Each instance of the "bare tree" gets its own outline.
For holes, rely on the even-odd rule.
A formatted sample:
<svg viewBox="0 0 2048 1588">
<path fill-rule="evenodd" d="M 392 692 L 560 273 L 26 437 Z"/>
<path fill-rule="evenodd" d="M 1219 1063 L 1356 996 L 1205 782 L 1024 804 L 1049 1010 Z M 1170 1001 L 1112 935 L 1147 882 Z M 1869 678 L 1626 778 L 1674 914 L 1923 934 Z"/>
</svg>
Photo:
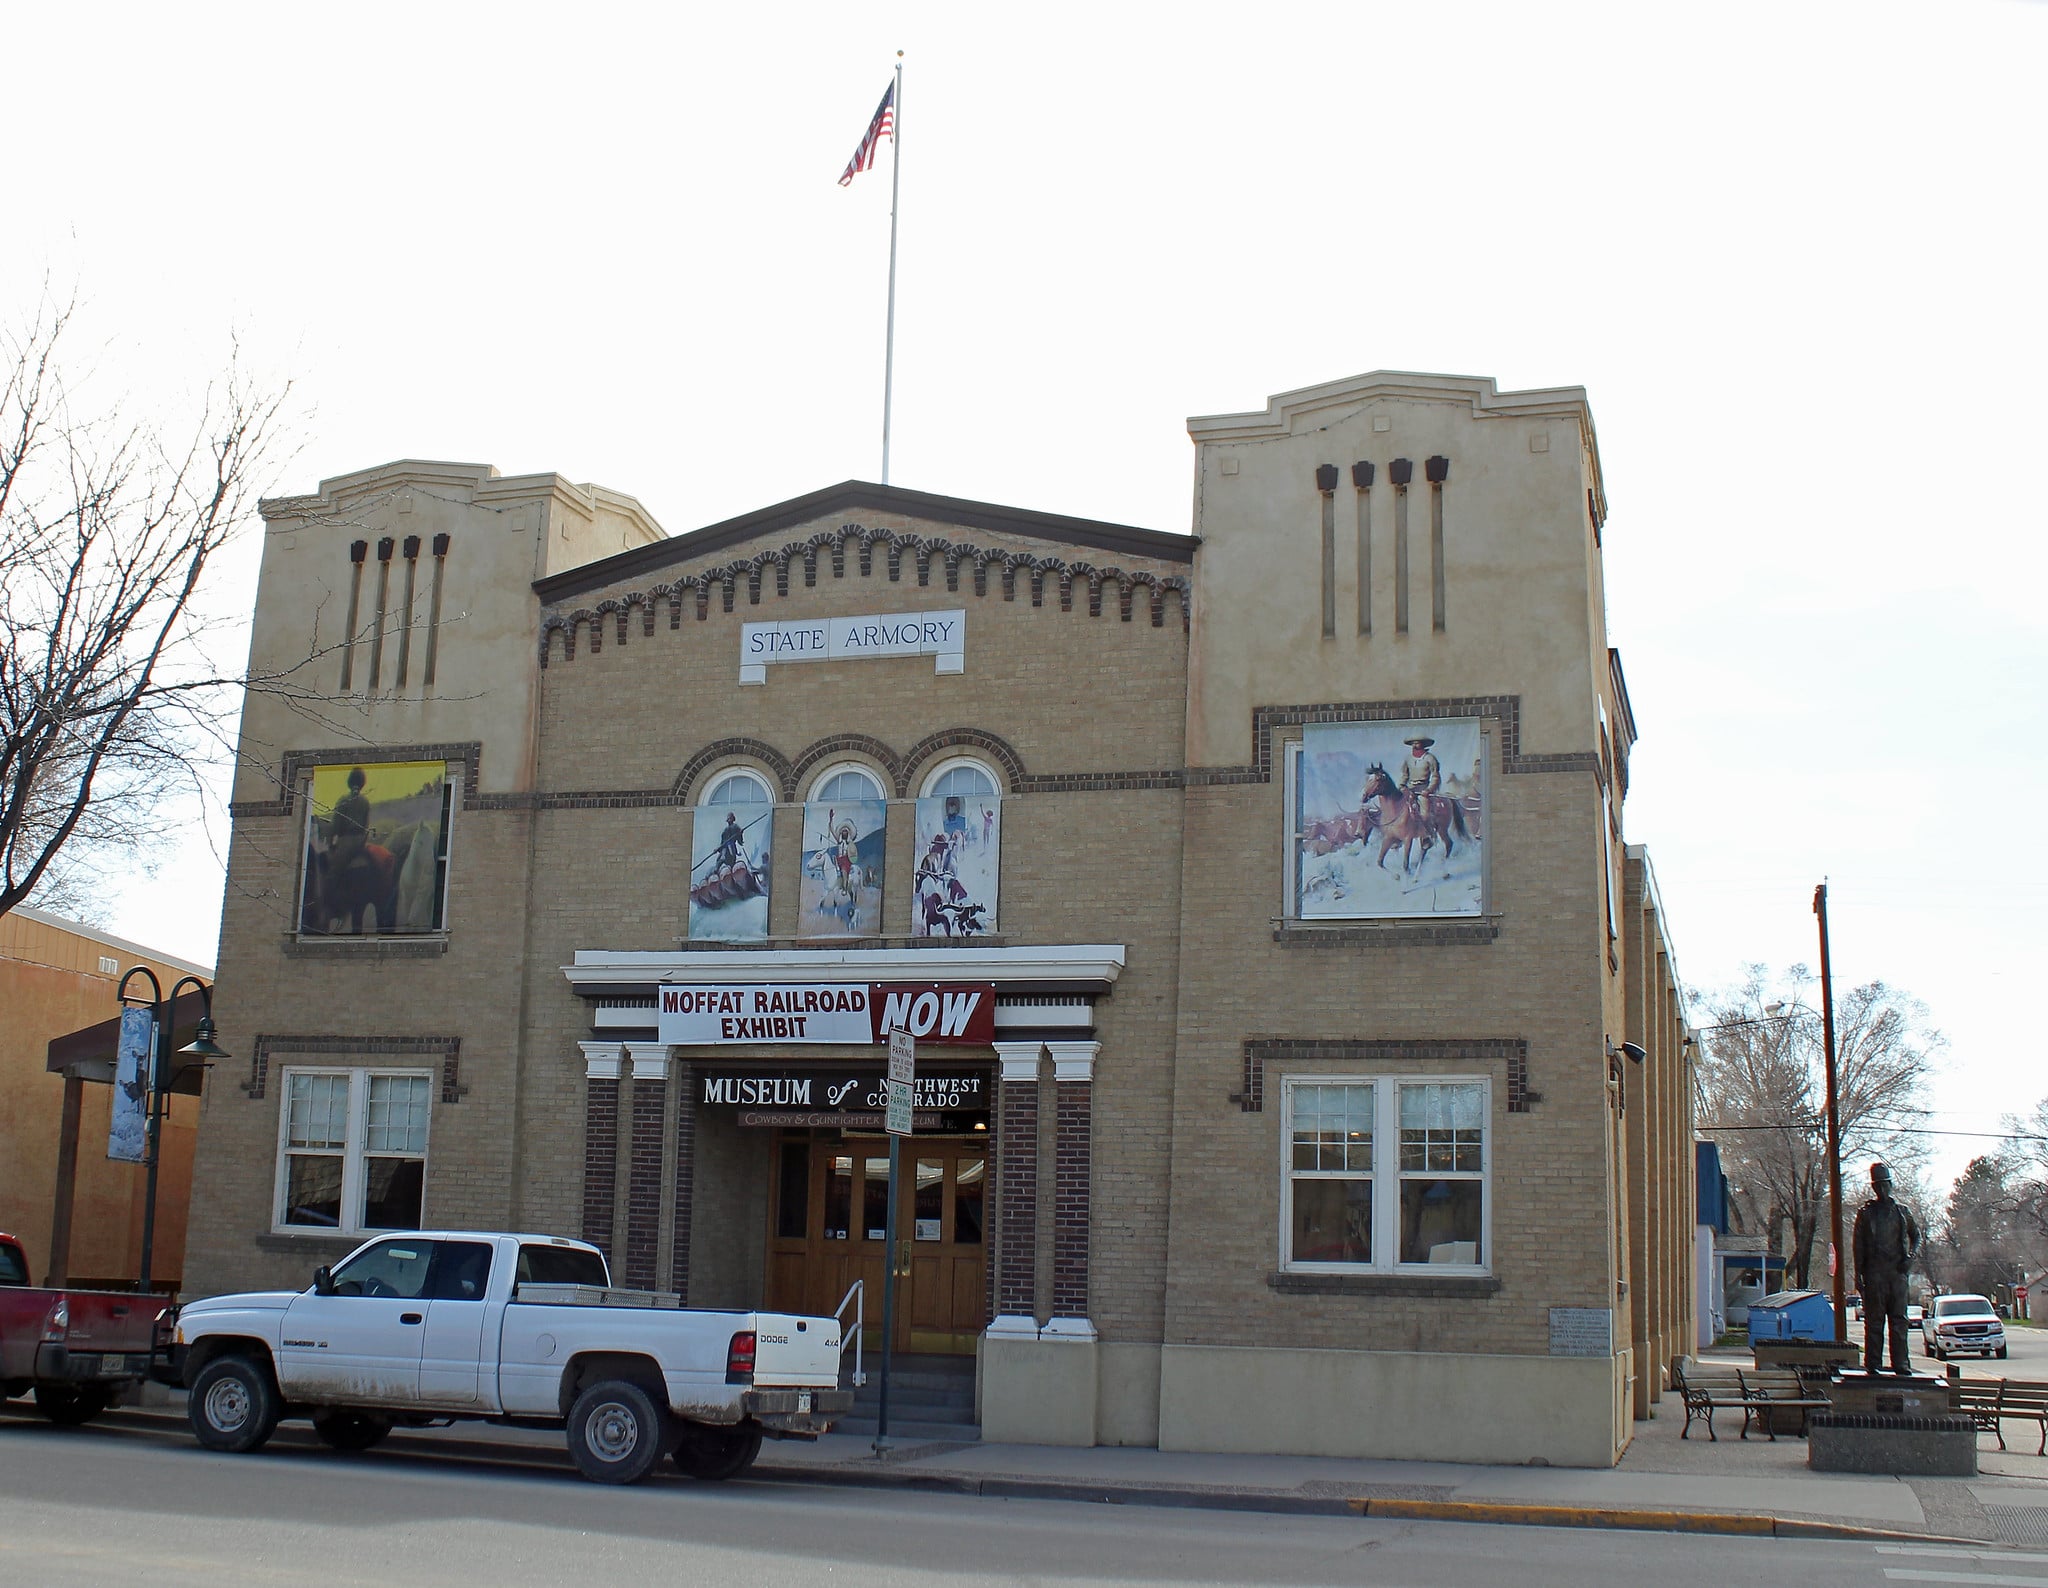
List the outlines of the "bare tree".
<svg viewBox="0 0 2048 1588">
<path fill-rule="evenodd" d="M 1803 965 L 1789 968 L 1776 991 L 1765 966 L 1750 965 L 1740 988 L 1711 1003 L 1697 1075 L 1699 1129 L 1719 1143 L 1745 1230 L 1766 1234 L 1775 1250 L 1784 1233 L 1788 1283 L 1803 1286 L 1813 1282 L 1816 1251 L 1822 1251 L 1829 1198 L 1823 1029 L 1813 978 Z M 1836 993 L 1837 1113 L 1840 1122 L 1846 1226 L 1860 1197 L 1862 1170 L 1874 1157 L 1913 1167 L 1924 1153 L 1913 1130 L 1927 1070 L 1945 1046 L 1919 1001 L 1878 981 Z"/>
<path fill-rule="evenodd" d="M 0 332 L 0 735 L 0 913 L 30 898 L 74 906 L 91 877 L 137 852 L 159 830 L 166 799 L 191 778 L 193 756 L 221 739 L 221 717 L 234 708 L 234 683 L 205 653 L 205 621 L 194 599 L 211 560 L 254 510 L 263 478 L 274 466 L 285 390 L 261 392 L 235 362 L 207 388 L 194 420 L 176 432 L 129 420 L 118 408 L 83 413 L 63 375 L 74 310 L 46 299 L 24 330 Z"/>
</svg>

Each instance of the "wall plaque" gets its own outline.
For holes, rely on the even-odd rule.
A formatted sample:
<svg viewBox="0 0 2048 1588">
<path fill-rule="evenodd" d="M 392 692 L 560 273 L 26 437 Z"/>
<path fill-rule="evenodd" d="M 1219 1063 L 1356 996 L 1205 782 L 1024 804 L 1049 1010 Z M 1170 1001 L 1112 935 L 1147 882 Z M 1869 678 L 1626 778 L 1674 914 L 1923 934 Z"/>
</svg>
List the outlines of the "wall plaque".
<svg viewBox="0 0 2048 1588">
<path fill-rule="evenodd" d="M 1613 1355 L 1611 1308 L 1554 1307 L 1549 1310 L 1550 1326 L 1549 1354 L 1556 1356 L 1605 1357 Z"/>
</svg>

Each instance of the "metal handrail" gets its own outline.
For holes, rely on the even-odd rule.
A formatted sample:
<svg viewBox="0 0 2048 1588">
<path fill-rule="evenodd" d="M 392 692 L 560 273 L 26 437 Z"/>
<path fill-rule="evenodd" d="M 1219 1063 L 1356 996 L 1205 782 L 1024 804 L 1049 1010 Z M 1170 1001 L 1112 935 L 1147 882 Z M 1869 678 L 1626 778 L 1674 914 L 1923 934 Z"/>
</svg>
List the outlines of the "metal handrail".
<svg viewBox="0 0 2048 1588">
<path fill-rule="evenodd" d="M 849 1342 L 853 1347 L 855 1359 L 851 1383 L 857 1388 L 864 1386 L 865 1378 L 862 1362 L 862 1338 L 864 1319 L 864 1279 L 856 1279 L 836 1310 L 835 1317 L 842 1325 L 841 1365 Z M 850 1305 L 854 1310 L 853 1328 L 849 1331 L 845 1328 L 847 1310 Z"/>
</svg>

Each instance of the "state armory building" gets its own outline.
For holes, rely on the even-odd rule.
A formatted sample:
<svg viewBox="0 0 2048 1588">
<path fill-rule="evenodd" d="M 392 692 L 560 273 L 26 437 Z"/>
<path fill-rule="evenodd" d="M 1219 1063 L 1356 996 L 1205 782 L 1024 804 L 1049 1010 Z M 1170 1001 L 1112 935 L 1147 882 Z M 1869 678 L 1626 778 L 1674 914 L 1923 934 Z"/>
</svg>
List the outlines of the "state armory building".
<svg viewBox="0 0 2048 1588">
<path fill-rule="evenodd" d="M 580 1232 L 608 1249 L 620 1281 L 708 1304 L 828 1310 L 885 1271 L 885 1033 L 918 1035 L 918 1087 L 899 1203 L 899 1349 L 975 1357 L 985 1438 L 1166 1447 L 1610 1464 L 1690 1337 L 1691 1135 L 1682 1013 L 1652 871 L 1621 830 L 1634 718 L 1606 631 L 1601 569 L 1606 508 L 1590 411 L 1579 389 L 1499 393 L 1489 380 L 1379 373 L 1274 397 L 1262 411 L 1191 420 L 1198 476 L 1191 536 L 850 483 L 673 537 L 619 492 L 465 465 L 404 461 L 269 502 L 251 660 L 348 702 L 316 728 L 273 695 L 251 695 L 243 724 L 215 1013 L 235 1062 L 209 1077 L 195 1176 L 189 1273 L 194 1293 L 304 1279 L 370 1232 L 432 1225 Z"/>
</svg>

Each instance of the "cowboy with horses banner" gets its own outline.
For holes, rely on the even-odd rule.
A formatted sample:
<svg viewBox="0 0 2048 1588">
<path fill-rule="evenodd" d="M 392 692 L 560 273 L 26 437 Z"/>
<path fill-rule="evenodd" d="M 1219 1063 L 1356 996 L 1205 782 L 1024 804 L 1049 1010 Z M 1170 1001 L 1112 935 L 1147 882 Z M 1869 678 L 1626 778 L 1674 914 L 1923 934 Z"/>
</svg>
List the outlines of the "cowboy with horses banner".
<svg viewBox="0 0 2048 1588">
<path fill-rule="evenodd" d="M 1294 915 L 1302 920 L 1479 915 L 1483 907 L 1484 744 L 1477 717 L 1417 721 L 1311 724 L 1304 727 L 1293 791 L 1295 842 Z"/>
</svg>

